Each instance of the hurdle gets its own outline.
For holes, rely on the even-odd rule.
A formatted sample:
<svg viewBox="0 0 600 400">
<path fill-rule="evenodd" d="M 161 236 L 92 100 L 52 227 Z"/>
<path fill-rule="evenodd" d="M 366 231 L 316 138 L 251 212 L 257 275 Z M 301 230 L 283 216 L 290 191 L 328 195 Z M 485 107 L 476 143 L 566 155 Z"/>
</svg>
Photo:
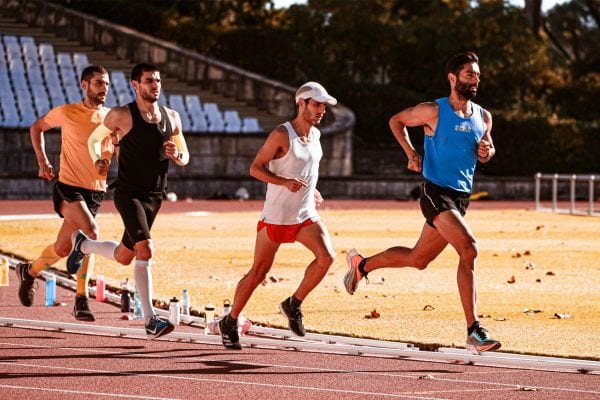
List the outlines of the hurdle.
<svg viewBox="0 0 600 400">
<path fill-rule="evenodd" d="M 596 181 L 596 175 L 592 174 L 544 174 L 539 172 L 534 175 L 535 183 L 535 211 L 579 215 L 600 216 L 600 212 L 594 211 L 594 188 Z M 577 204 L 576 187 L 578 182 L 587 182 L 587 210 L 581 210 L 577 208 Z M 563 208 L 559 207 L 558 195 L 559 189 L 559 182 L 569 182 L 569 208 Z M 541 201 L 542 181 L 551 180 L 551 207 L 543 207 Z"/>
</svg>

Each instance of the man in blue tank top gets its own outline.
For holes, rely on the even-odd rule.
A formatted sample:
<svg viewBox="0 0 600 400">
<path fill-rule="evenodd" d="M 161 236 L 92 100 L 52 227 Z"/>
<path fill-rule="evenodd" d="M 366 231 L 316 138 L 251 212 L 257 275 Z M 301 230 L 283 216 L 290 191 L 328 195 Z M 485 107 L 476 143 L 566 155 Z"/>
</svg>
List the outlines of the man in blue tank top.
<svg viewBox="0 0 600 400">
<path fill-rule="evenodd" d="M 422 270 L 439 255 L 448 244 L 454 247 L 459 255 L 457 279 L 461 301 L 467 324 L 467 347 L 476 351 L 492 351 L 500 348 L 500 342 L 489 337 L 486 330 L 477 322 L 476 299 L 475 263 L 478 251 L 476 239 L 463 217 L 469 204 L 475 167 L 477 162 L 487 163 L 496 153 L 491 136 L 492 118 L 489 112 L 471 101 L 477 93 L 480 76 L 478 57 L 472 52 L 456 54 L 446 63 L 446 72 L 450 87 L 450 96 L 431 102 L 422 103 L 404 110 L 393 116 L 389 122 L 392 132 L 408 157 L 408 169 L 417 172 L 422 172 L 425 179 L 421 189 L 420 207 L 426 219 L 420 238 L 413 248 L 393 247 L 368 258 L 360 255 L 356 249 L 349 250 L 347 255 L 348 271 L 343 279 L 347 292 L 353 295 L 360 280 L 373 270 L 386 267 L 412 267 Z M 406 127 L 423 126 L 425 135 L 424 146 L 424 160 L 417 152 L 411 142 Z"/>
</svg>

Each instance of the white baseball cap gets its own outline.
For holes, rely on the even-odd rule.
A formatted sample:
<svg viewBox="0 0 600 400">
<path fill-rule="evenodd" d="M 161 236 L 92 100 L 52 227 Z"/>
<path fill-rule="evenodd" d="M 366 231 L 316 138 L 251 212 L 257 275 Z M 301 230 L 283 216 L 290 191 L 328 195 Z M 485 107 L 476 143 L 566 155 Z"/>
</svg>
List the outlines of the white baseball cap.
<svg viewBox="0 0 600 400">
<path fill-rule="evenodd" d="M 319 102 L 323 102 L 332 105 L 337 105 L 337 99 L 329 95 L 325 88 L 320 84 L 316 82 L 306 82 L 296 91 L 295 96 L 296 104 L 301 99 L 307 99 L 311 98 Z"/>
</svg>

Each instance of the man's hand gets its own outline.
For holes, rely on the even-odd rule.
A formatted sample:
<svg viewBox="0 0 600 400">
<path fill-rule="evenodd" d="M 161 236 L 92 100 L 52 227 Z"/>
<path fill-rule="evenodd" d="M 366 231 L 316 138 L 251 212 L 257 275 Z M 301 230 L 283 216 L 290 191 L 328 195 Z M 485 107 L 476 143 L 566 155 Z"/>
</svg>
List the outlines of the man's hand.
<svg viewBox="0 0 600 400">
<path fill-rule="evenodd" d="M 166 156 L 172 159 L 173 161 L 177 161 L 179 154 L 177 147 L 174 142 L 172 138 L 168 139 L 170 140 L 164 142 L 163 145 Z"/>
<path fill-rule="evenodd" d="M 412 171 L 420 173 L 422 170 L 422 156 L 415 152 L 414 154 L 408 157 L 408 163 L 407 168 Z"/>
<path fill-rule="evenodd" d="M 302 188 L 308 186 L 307 182 L 304 180 L 300 178 L 294 178 L 290 179 L 287 179 L 284 184 L 285 187 L 289 190 L 294 193 L 298 191 Z"/>
<path fill-rule="evenodd" d="M 55 178 L 55 172 L 54 168 L 50 162 L 46 161 L 39 164 L 39 169 L 38 176 L 49 181 Z"/>
<path fill-rule="evenodd" d="M 98 160 L 95 162 L 95 166 L 97 170 L 99 175 L 104 176 L 108 175 L 108 171 L 110 166 L 110 161 L 106 159 L 100 159 L 102 160 Z"/>
<path fill-rule="evenodd" d="M 486 159 L 490 156 L 491 146 L 490 142 L 489 142 L 485 140 L 481 140 L 478 144 L 477 150 L 477 154 L 479 158 Z"/>
<path fill-rule="evenodd" d="M 314 197 L 315 203 L 317 207 L 321 206 L 323 204 L 324 200 L 320 192 L 316 189 L 314 191 Z"/>
</svg>

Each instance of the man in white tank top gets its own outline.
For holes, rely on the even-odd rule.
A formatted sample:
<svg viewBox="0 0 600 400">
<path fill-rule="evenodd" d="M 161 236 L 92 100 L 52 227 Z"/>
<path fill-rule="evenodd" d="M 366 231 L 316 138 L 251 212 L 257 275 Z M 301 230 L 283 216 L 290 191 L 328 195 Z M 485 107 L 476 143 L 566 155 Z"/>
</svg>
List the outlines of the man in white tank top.
<svg viewBox="0 0 600 400">
<path fill-rule="evenodd" d="M 223 345 L 229 349 L 241 350 L 237 325 L 237 319 L 256 287 L 263 282 L 272 266 L 275 255 L 281 243 L 300 242 L 314 254 L 315 258 L 308 266 L 304 277 L 295 293 L 280 304 L 280 309 L 288 319 L 290 329 L 299 336 L 306 335 L 300 307 L 303 300 L 322 280 L 333 262 L 335 255 L 329 233 L 315 208 L 324 201 L 316 188 L 319 162 L 323 154 L 320 142 L 320 131 L 315 127 L 324 117 L 326 104 L 335 105 L 338 101 L 328 94 L 323 86 L 315 82 L 307 82 L 296 91 L 295 97 L 298 113 L 293 120 L 277 127 L 269 135 L 250 167 L 250 175 L 268 184 L 262 217 L 258 224 L 253 267 L 238 283 L 231 312 L 220 323 Z"/>
</svg>

